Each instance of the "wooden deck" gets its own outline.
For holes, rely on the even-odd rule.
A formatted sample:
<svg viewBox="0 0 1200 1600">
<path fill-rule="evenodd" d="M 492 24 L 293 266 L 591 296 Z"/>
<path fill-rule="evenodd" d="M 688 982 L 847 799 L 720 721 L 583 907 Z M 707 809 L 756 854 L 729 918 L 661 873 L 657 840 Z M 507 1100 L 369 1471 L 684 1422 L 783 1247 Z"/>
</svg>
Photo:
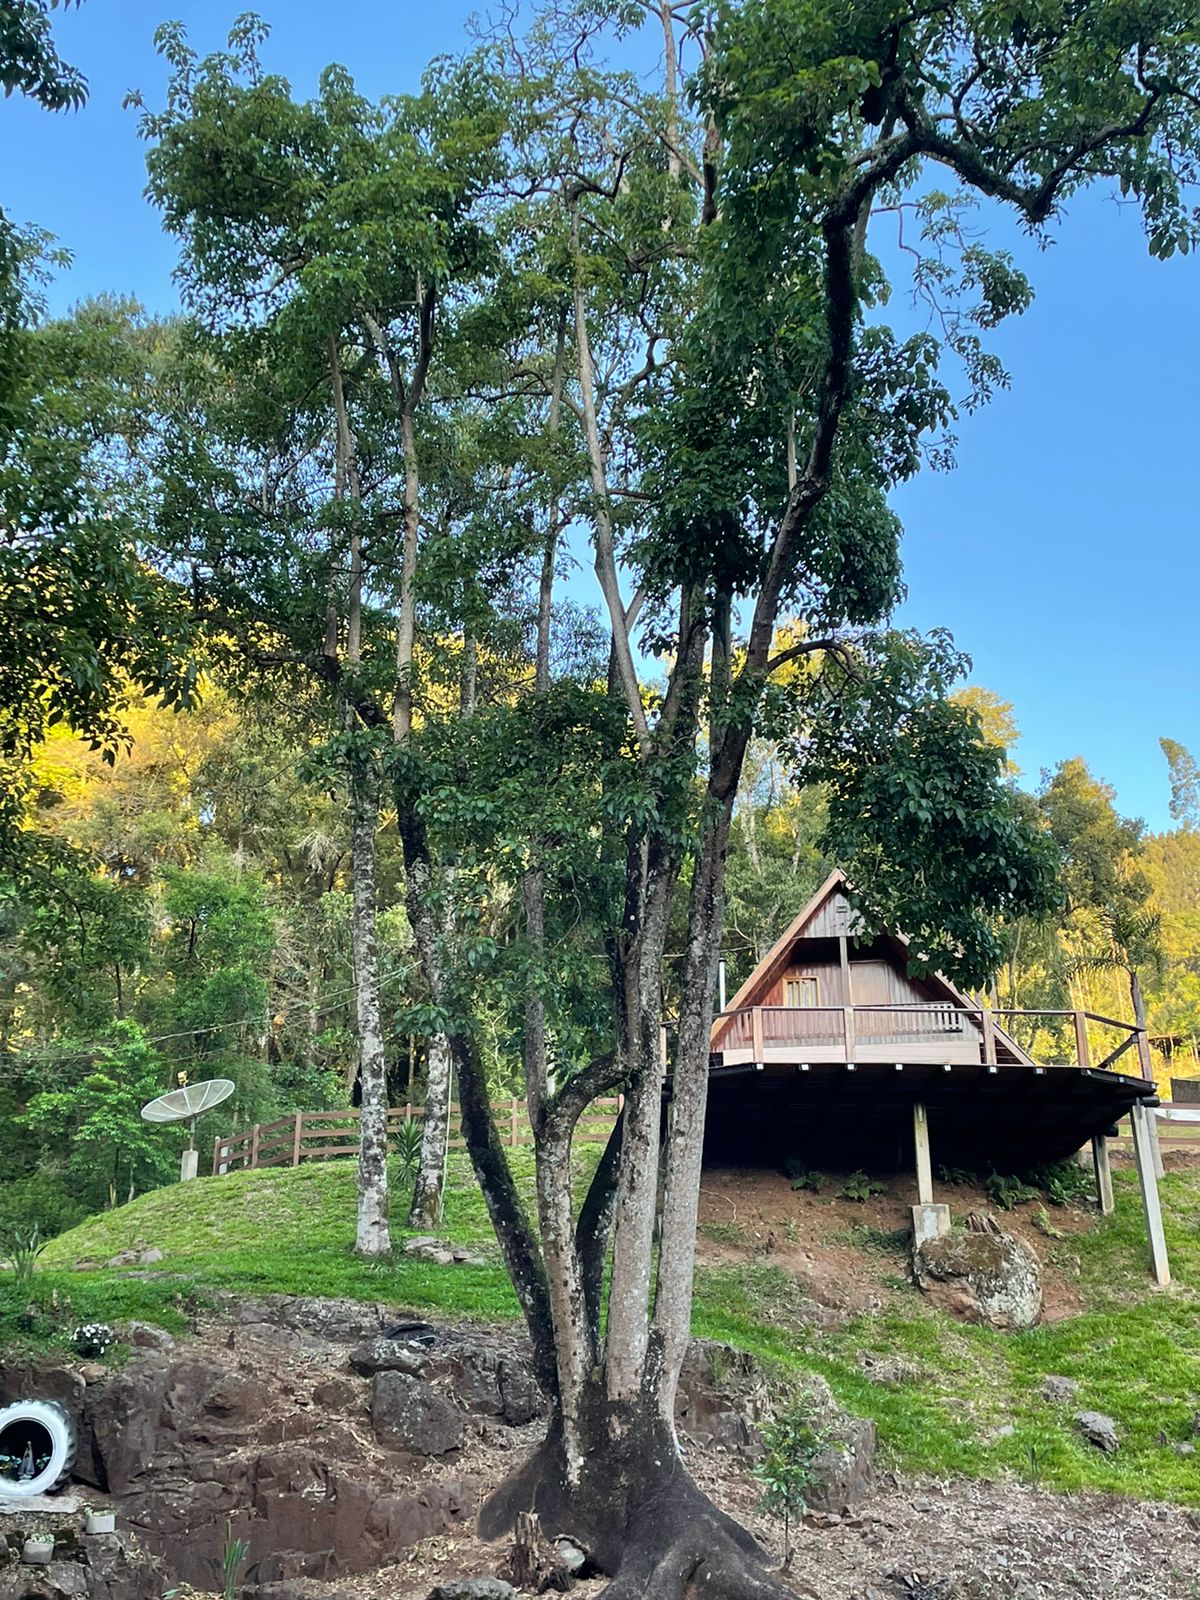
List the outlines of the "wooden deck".
<svg viewBox="0 0 1200 1600">
<path fill-rule="evenodd" d="M 1133 1050 L 1145 1076 L 1149 1049 L 1135 1024 L 1084 1011 L 993 1010 L 989 1008 L 937 1004 L 814 1006 L 750 1006 L 718 1014 L 712 1030 L 712 1068 L 872 1064 L 919 1065 L 1043 1065 L 1109 1069 Z"/>
</svg>

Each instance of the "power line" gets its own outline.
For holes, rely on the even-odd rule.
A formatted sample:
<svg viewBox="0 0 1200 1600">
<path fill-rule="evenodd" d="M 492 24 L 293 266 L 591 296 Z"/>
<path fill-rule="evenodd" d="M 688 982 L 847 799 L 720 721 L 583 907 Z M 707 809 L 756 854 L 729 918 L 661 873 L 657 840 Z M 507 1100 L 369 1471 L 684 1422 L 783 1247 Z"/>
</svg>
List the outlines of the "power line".
<svg viewBox="0 0 1200 1600">
<path fill-rule="evenodd" d="M 90 1056 L 111 1047 L 113 1041 L 109 1038 L 83 1044 L 70 1051 L 56 1051 L 48 1046 L 21 1053 L 24 1062 L 66 1062 L 86 1059 Z M 179 1030 L 146 1038 L 142 1042 L 149 1045 L 156 1045 L 183 1038 L 193 1038 L 234 1028 L 260 1026 L 262 1022 L 261 1014 L 254 1017 L 235 1019 L 200 1027 Z M 340 1008 L 340 1000 L 357 992 L 358 984 L 351 984 L 341 989 L 329 991 L 317 998 L 320 1004 L 311 1008 L 306 1005 L 301 1008 L 314 1018 Z M 398 968 L 379 982 L 381 990 L 409 977 L 412 967 Z M 21 1075 L 11 1069 L 0 1076 L 12 1077 Z"/>
</svg>

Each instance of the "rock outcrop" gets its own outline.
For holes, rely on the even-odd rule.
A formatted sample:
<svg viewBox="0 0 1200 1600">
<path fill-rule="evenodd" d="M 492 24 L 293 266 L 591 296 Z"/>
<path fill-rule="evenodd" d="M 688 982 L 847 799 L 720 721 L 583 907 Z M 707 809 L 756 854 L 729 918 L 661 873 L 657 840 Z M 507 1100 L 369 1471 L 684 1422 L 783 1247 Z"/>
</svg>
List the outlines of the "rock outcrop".
<svg viewBox="0 0 1200 1600">
<path fill-rule="evenodd" d="M 78 1431 L 80 1477 L 106 1495 L 119 1525 L 148 1551 L 155 1579 L 127 1578 L 119 1540 L 108 1569 L 96 1562 L 58 1561 L 11 1595 L 0 1565 L 0 1600 L 57 1600 L 76 1595 L 102 1600 L 143 1600 L 176 1582 L 211 1590 L 228 1531 L 250 1543 L 242 1578 L 245 1594 L 275 1600 L 303 1592 L 309 1580 L 346 1580 L 395 1560 L 399 1550 L 471 1525 L 486 1483 L 478 1474 L 489 1450 L 532 1446 L 536 1435 L 518 1434 L 547 1412 L 525 1341 L 509 1330 L 439 1329 L 356 1303 L 271 1297 L 226 1307 L 219 1324 L 178 1341 L 151 1329 L 124 1330 L 133 1352 L 127 1362 L 89 1383 L 74 1362 L 0 1361 L 0 1400 L 39 1395 L 64 1404 Z M 772 1413 L 763 1374 L 754 1359 L 729 1347 L 696 1341 L 689 1350 L 679 1390 L 678 1427 L 683 1443 L 753 1458 L 762 1450 L 759 1427 Z M 855 1506 L 870 1479 L 874 1425 L 845 1416 L 822 1379 L 812 1378 L 804 1400 L 825 1443 L 809 1498 L 815 1508 L 841 1512 Z"/>
</svg>

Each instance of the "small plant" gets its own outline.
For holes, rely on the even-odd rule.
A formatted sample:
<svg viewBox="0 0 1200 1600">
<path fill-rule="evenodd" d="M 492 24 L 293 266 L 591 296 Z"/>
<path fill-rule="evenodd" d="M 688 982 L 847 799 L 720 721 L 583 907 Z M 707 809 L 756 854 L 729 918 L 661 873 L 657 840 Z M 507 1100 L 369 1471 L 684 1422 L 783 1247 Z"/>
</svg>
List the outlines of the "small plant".
<svg viewBox="0 0 1200 1600">
<path fill-rule="evenodd" d="M 69 1337 L 71 1345 L 75 1352 L 82 1357 L 96 1360 L 103 1359 L 116 1341 L 116 1337 L 111 1326 L 105 1323 L 98 1322 L 77 1325 L 72 1331 Z"/>
<path fill-rule="evenodd" d="M 840 1198 L 859 1203 L 865 1203 L 873 1197 L 885 1192 L 885 1185 L 870 1178 L 866 1172 L 860 1169 L 850 1174 L 839 1192 Z"/>
<path fill-rule="evenodd" d="M 819 1171 L 806 1169 L 797 1158 L 789 1158 L 785 1165 L 785 1171 L 793 1191 L 806 1191 L 819 1195 L 825 1176 Z"/>
<path fill-rule="evenodd" d="M 1034 1224 L 1042 1234 L 1051 1239 L 1060 1240 L 1065 1237 L 1063 1231 L 1053 1224 L 1045 1207 L 1040 1207 L 1034 1219 Z"/>
<path fill-rule="evenodd" d="M 222 1550 L 220 1569 L 222 1600 L 237 1600 L 241 1569 L 249 1554 L 250 1546 L 247 1540 L 234 1536 L 231 1522 L 227 1521 L 225 1538 Z"/>
<path fill-rule="evenodd" d="M 986 1181 L 986 1193 L 993 1204 L 1006 1211 L 1014 1209 L 1018 1205 L 1027 1203 L 1038 1198 L 1038 1191 L 1016 1175 L 997 1173 L 993 1170 Z"/>
<path fill-rule="evenodd" d="M 13 1280 L 18 1293 L 25 1294 L 31 1288 L 38 1258 L 46 1246 L 37 1223 L 25 1228 L 13 1228 L 8 1234 L 4 1242 L 4 1256 L 13 1274 Z"/>
<path fill-rule="evenodd" d="M 1090 1201 L 1093 1191 L 1093 1180 L 1090 1172 L 1074 1160 L 1068 1159 L 1034 1170 L 1026 1175 L 1028 1182 L 1042 1190 L 1052 1205 L 1063 1207 Z"/>
<path fill-rule="evenodd" d="M 794 1554 L 791 1536 L 792 1523 L 804 1515 L 807 1508 L 807 1492 L 813 1481 L 815 1464 L 826 1444 L 807 1408 L 800 1405 L 792 1407 L 762 1429 L 764 1453 L 752 1470 L 762 1489 L 761 1504 L 764 1510 L 783 1518 L 785 1548 L 784 1569 L 790 1568 Z"/>
<path fill-rule="evenodd" d="M 406 1183 L 414 1179 L 419 1167 L 423 1134 L 422 1125 L 418 1120 L 407 1118 L 399 1127 L 395 1141 L 396 1157 L 399 1166 L 401 1183 Z"/>
<path fill-rule="evenodd" d="M 974 1171 L 957 1167 L 938 1166 L 938 1180 L 947 1185 L 960 1188 L 978 1186 L 978 1176 Z"/>
</svg>

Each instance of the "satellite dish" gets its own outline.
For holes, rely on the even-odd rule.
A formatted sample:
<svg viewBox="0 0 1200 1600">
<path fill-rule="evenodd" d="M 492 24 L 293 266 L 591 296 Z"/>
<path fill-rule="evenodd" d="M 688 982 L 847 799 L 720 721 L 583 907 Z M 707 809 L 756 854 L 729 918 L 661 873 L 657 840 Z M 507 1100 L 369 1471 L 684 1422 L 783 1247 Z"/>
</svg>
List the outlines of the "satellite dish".
<svg viewBox="0 0 1200 1600">
<path fill-rule="evenodd" d="M 217 1078 L 192 1085 L 188 1085 L 161 1095 L 144 1106 L 141 1112 L 142 1119 L 155 1123 L 172 1123 L 182 1121 L 194 1121 L 198 1116 L 220 1104 L 234 1092 L 236 1085 L 229 1079 Z"/>
<path fill-rule="evenodd" d="M 195 1149 L 196 1122 L 199 1116 L 226 1100 L 235 1090 L 235 1082 L 222 1078 L 216 1078 L 169 1091 L 144 1105 L 141 1110 L 142 1119 L 152 1123 L 167 1124 L 186 1121 L 190 1123 L 189 1147 L 183 1154 L 181 1166 L 181 1180 L 196 1177 L 198 1159 Z"/>
</svg>

